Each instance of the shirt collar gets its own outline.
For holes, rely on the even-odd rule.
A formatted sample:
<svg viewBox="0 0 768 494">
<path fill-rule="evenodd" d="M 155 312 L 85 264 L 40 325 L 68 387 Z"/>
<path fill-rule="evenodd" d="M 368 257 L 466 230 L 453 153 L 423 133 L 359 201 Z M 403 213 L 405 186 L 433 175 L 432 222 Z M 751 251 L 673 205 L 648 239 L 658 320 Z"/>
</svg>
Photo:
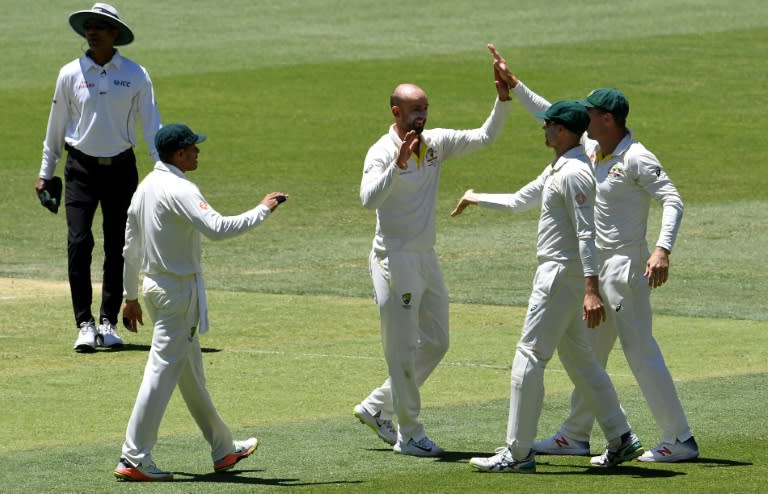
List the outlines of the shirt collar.
<svg viewBox="0 0 768 494">
<path fill-rule="evenodd" d="M 154 170 L 158 171 L 169 172 L 177 176 L 177 177 L 186 179 L 185 175 L 180 169 L 173 165 L 159 160 L 155 163 Z"/>
<path fill-rule="evenodd" d="M 93 69 L 103 69 L 103 68 L 111 65 L 119 70 L 122 64 L 123 58 L 120 54 L 117 48 L 112 58 L 103 66 L 99 65 L 95 62 L 85 53 L 81 58 L 84 67 L 86 71 Z"/>
<path fill-rule="evenodd" d="M 610 155 L 603 155 L 600 149 L 597 150 L 597 157 L 599 161 L 604 161 L 611 158 L 622 155 L 628 150 L 634 139 L 632 131 L 628 128 L 627 133 L 617 145 L 613 151 Z"/>
<path fill-rule="evenodd" d="M 557 171 L 561 169 L 568 160 L 575 159 L 579 159 L 584 161 L 589 163 L 589 161 L 585 153 L 584 147 L 581 145 L 577 145 L 567 151 L 561 156 L 553 163 L 551 165 L 553 171 Z"/>
</svg>

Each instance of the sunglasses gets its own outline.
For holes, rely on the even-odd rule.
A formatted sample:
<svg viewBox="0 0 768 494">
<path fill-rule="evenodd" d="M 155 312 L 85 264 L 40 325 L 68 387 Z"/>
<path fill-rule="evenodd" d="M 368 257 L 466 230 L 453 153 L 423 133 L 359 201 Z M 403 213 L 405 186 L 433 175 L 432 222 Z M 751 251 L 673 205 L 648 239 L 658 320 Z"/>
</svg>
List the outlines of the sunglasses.
<svg viewBox="0 0 768 494">
<path fill-rule="evenodd" d="M 108 30 L 113 29 L 113 26 L 109 23 L 105 21 L 96 21 L 94 22 L 87 22 L 83 24 L 84 30 Z"/>
</svg>

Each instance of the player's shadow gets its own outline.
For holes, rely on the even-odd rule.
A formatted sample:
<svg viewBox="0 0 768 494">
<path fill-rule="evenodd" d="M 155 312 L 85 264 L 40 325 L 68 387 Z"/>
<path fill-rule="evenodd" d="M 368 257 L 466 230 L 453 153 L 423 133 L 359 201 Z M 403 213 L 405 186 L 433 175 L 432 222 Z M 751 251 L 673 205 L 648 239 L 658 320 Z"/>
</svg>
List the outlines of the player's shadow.
<svg viewBox="0 0 768 494">
<path fill-rule="evenodd" d="M 565 464 L 555 464 L 549 463 L 544 455 L 536 455 L 537 466 L 546 466 L 550 468 L 566 469 L 570 471 L 537 471 L 537 475 L 603 475 L 626 476 L 637 478 L 668 478 L 686 474 L 685 473 L 668 469 L 660 469 L 647 466 L 635 466 L 628 462 L 612 468 L 603 468 L 591 466 L 587 457 L 581 457 L 580 460 L 587 463 L 577 465 L 572 462 Z M 435 462 L 443 462 L 466 463 L 471 457 L 487 457 L 492 455 L 487 452 L 446 452 L 442 456 L 435 458 Z"/>
<path fill-rule="evenodd" d="M 174 478 L 173 483 L 181 483 L 185 482 L 202 483 L 242 484 L 288 487 L 316 486 L 325 485 L 358 484 L 364 483 L 361 481 L 338 480 L 321 482 L 301 482 L 301 479 L 295 478 L 264 478 L 253 476 L 244 476 L 238 474 L 250 474 L 263 472 L 263 469 L 252 469 L 248 470 L 232 470 L 220 473 L 212 472 L 202 474 L 198 474 L 182 472 L 174 472 Z"/>
<path fill-rule="evenodd" d="M 734 460 L 730 460 L 713 458 L 698 457 L 698 458 L 691 460 L 685 461 L 688 463 L 699 464 L 703 466 L 720 467 L 730 467 L 751 466 L 754 464 L 750 462 L 743 462 Z"/>
<path fill-rule="evenodd" d="M 138 344 L 126 343 L 122 347 L 106 349 L 102 351 L 109 352 L 119 352 L 132 351 L 147 352 L 151 349 L 151 345 L 143 344 Z M 202 353 L 217 353 L 223 350 L 216 348 L 209 348 L 205 347 L 200 349 Z"/>
</svg>

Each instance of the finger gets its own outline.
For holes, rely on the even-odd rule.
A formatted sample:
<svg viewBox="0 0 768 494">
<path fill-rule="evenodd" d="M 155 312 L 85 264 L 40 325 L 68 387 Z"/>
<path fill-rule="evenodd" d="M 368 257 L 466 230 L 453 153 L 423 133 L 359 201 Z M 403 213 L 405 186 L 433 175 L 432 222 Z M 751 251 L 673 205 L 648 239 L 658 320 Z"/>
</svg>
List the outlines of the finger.
<svg viewBox="0 0 768 494">
<path fill-rule="evenodd" d="M 496 61 L 502 60 L 501 56 L 494 45 L 489 43 L 487 46 L 492 55 Z"/>
<path fill-rule="evenodd" d="M 462 213 L 464 209 L 465 209 L 467 204 L 465 202 L 461 201 L 460 201 L 452 212 L 451 212 L 450 216 L 454 217 L 457 216 Z"/>
</svg>

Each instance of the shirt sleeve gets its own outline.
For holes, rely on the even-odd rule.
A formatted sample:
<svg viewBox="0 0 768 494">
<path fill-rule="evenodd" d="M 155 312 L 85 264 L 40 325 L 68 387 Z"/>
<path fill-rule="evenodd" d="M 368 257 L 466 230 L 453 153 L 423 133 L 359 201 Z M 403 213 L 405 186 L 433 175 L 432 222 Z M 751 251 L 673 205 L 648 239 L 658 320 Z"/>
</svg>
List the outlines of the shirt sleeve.
<svg viewBox="0 0 768 494">
<path fill-rule="evenodd" d="M 138 109 L 143 135 L 153 162 L 159 161 L 159 156 L 155 146 L 155 135 L 161 126 L 161 119 L 156 101 L 152 82 L 148 72 L 142 67 L 145 78 L 145 82 L 138 95 Z"/>
<path fill-rule="evenodd" d="M 223 216 L 219 213 L 208 203 L 195 185 L 189 182 L 183 190 L 176 191 L 169 196 L 169 206 L 174 212 L 192 223 L 195 228 L 208 238 L 215 240 L 219 240 L 235 236 L 259 225 L 272 213 L 269 208 L 261 204 L 254 208 L 241 214 L 233 216 Z"/>
<path fill-rule="evenodd" d="M 570 213 L 575 235 L 578 240 L 580 257 L 585 277 L 595 276 L 599 274 L 597 254 L 595 239 L 594 206 L 596 190 L 594 179 L 588 173 L 569 173 L 564 175 L 565 203 Z"/>
<path fill-rule="evenodd" d="M 681 223 L 684 209 L 684 204 L 678 190 L 665 172 L 656 156 L 648 150 L 631 157 L 627 160 L 628 172 L 638 185 L 649 193 L 662 207 L 662 218 L 660 232 L 656 245 L 671 252 Z"/>
<path fill-rule="evenodd" d="M 518 81 L 518 84 L 511 90 L 516 96 L 528 113 L 534 116 L 534 113 L 541 111 L 545 111 L 552 105 L 548 100 L 529 89 L 522 81 Z M 538 122 L 543 123 L 540 119 L 534 117 Z"/>
<path fill-rule="evenodd" d="M 443 133 L 442 149 L 444 154 L 445 159 L 452 158 L 465 155 L 478 150 L 489 145 L 495 141 L 499 135 L 508 116 L 511 105 L 511 101 L 502 101 L 497 98 L 490 114 L 481 127 L 475 129 L 463 130 L 442 129 Z"/>
<path fill-rule="evenodd" d="M 126 300 L 134 300 L 138 299 L 138 287 L 140 271 L 143 261 L 143 239 L 136 220 L 136 213 L 132 204 L 129 208 L 127 218 L 125 234 L 125 242 L 123 250 L 124 265 L 123 266 L 123 295 Z"/>
<path fill-rule="evenodd" d="M 545 181 L 545 177 L 549 172 L 549 166 L 547 171 L 529 183 L 513 194 L 492 194 L 484 193 L 476 194 L 479 206 L 488 208 L 505 210 L 511 212 L 521 212 L 529 210 L 541 205 L 542 194 Z"/>
<path fill-rule="evenodd" d="M 369 209 L 376 209 L 385 201 L 390 194 L 399 175 L 399 169 L 395 163 L 395 158 L 387 153 L 382 153 L 376 145 L 370 149 L 365 158 L 363 175 L 360 188 L 360 199 L 363 206 Z"/>
<path fill-rule="evenodd" d="M 55 169 L 61 157 L 66 129 L 69 119 L 69 114 L 68 110 L 69 104 L 65 88 L 66 77 L 62 70 L 59 74 L 57 79 L 47 126 L 45 138 L 43 142 L 42 158 L 39 176 L 45 179 L 51 179 L 54 175 Z"/>
</svg>

